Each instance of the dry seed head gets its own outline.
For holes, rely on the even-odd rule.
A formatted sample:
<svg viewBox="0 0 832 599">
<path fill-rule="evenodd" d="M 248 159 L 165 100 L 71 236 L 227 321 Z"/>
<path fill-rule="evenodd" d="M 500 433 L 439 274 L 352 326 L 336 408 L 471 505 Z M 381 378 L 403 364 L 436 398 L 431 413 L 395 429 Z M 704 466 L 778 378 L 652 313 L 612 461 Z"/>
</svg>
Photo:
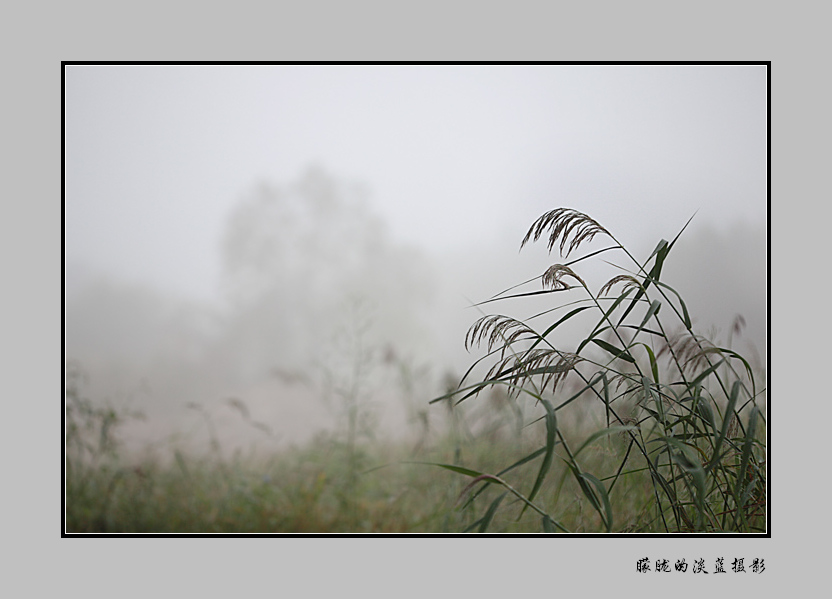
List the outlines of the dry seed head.
<svg viewBox="0 0 832 599">
<path fill-rule="evenodd" d="M 521 243 L 521 249 L 530 240 L 537 241 L 546 229 L 550 229 L 548 248 L 551 253 L 559 238 L 560 242 L 559 250 L 562 256 L 566 257 L 584 241 L 591 241 L 596 234 L 603 233 L 610 236 L 609 232 L 593 219 L 585 214 L 571 209 L 560 208 L 544 214 L 534 222 Z M 568 240 L 571 235 L 571 242 Z"/>
<path fill-rule="evenodd" d="M 551 361 L 546 365 L 552 370 L 544 380 L 542 387 L 544 389 L 551 383 L 551 391 L 554 393 L 559 382 L 563 380 L 570 371 L 574 370 L 577 364 L 584 359 L 576 354 L 568 352 L 558 352 L 559 357 L 552 368 Z"/>
<path fill-rule="evenodd" d="M 726 434 L 726 438 L 730 440 L 736 439 L 739 432 L 739 420 L 735 412 L 731 417 Z M 739 452 L 733 442 L 726 451 L 725 455 L 725 459 L 731 459 L 737 456 Z"/>
<path fill-rule="evenodd" d="M 245 403 L 241 400 L 235 397 L 231 397 L 226 400 L 229 405 L 230 405 L 238 411 L 239 411 L 244 418 L 249 419 L 250 415 L 247 407 Z"/>
<path fill-rule="evenodd" d="M 639 422 L 636 418 L 628 416 L 623 416 L 620 421 L 622 426 L 632 426 L 637 427 L 639 426 Z M 631 431 L 622 431 L 617 434 L 623 439 L 627 440 Z"/>
<path fill-rule="evenodd" d="M 686 331 L 678 331 L 666 338 L 666 343 L 660 348 L 657 354 L 657 359 L 669 354 L 675 357 L 682 369 L 692 371 L 699 368 L 705 364 L 708 354 L 714 352 L 716 348 L 704 337 L 693 335 Z"/>
<path fill-rule="evenodd" d="M 736 438 L 737 434 L 739 431 L 739 420 L 736 414 L 734 413 L 731 418 L 727 432 L 726 436 L 730 439 Z"/>
<path fill-rule="evenodd" d="M 475 344 L 479 346 L 483 340 L 487 341 L 488 351 L 502 343 L 504 355 L 506 349 L 525 333 L 535 334 L 532 330 L 522 322 L 509 317 L 499 315 L 483 316 L 473 324 L 466 335 L 465 344 L 466 350 L 472 349 Z"/>
<path fill-rule="evenodd" d="M 562 281 L 562 276 L 570 276 L 579 281 L 582 285 L 586 286 L 583 280 L 569 267 L 561 264 L 555 264 L 548 268 L 541 278 L 543 287 L 550 287 L 554 290 L 561 290 L 570 289 L 569 285 Z"/>
<path fill-rule="evenodd" d="M 598 295 L 599 297 L 607 294 L 611 289 L 615 285 L 622 282 L 625 282 L 624 288 L 625 290 L 629 288 L 642 289 L 640 281 L 631 275 L 625 274 L 616 276 L 607 282 L 599 291 Z"/>
<path fill-rule="evenodd" d="M 741 334 L 746 325 L 746 322 L 743 316 L 739 314 L 737 314 L 734 319 L 732 323 L 732 334 L 737 335 Z"/>
<path fill-rule="evenodd" d="M 575 354 L 554 349 L 537 348 L 525 350 L 506 356 L 493 365 L 486 375 L 485 379 L 500 379 L 506 382 L 517 384 L 521 381 L 536 376 L 541 376 L 541 392 L 551 385 L 551 392 L 555 392 L 557 386 L 566 376 L 583 358 Z M 509 396 L 519 392 L 515 390 L 508 391 Z"/>
</svg>

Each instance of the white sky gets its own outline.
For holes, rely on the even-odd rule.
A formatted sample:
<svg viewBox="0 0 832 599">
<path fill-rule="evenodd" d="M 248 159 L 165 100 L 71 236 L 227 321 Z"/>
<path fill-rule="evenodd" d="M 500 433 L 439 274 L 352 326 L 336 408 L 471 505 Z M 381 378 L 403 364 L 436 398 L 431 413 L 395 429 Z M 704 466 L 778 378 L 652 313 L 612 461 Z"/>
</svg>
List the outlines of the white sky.
<svg viewBox="0 0 832 599">
<path fill-rule="evenodd" d="M 727 227 L 740 221 L 762 226 L 767 216 L 767 75 L 765 66 L 121 66 L 67 66 L 65 73 L 65 251 L 68 265 L 80 265 L 196 298 L 212 298 L 218 286 L 220 234 L 234 205 L 261 180 L 280 185 L 295 181 L 309 165 L 319 165 L 339 178 L 366 184 L 374 209 L 386 220 L 393 239 L 439 253 L 509 237 L 516 246 L 533 220 L 546 210 L 562 206 L 581 209 L 615 232 L 625 245 L 645 239 L 651 248 L 659 238 L 673 235 L 697 209 L 696 222 Z"/>
</svg>

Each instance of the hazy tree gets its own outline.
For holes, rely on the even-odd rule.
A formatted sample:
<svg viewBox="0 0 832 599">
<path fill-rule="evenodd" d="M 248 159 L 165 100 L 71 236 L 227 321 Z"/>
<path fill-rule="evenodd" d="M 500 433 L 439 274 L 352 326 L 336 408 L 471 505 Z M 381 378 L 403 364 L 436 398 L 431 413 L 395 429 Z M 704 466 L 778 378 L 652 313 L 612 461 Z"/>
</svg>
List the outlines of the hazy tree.
<svg viewBox="0 0 832 599">
<path fill-rule="evenodd" d="M 388 237 L 383 223 L 368 207 L 366 193 L 361 186 L 341 182 L 316 167 L 305 172 L 297 182 L 281 187 L 264 184 L 257 186 L 232 212 L 222 242 L 223 289 L 231 312 L 226 343 L 242 371 L 249 375 L 257 375 L 275 367 L 304 368 L 323 355 L 337 332 L 344 329 L 358 302 L 373 323 L 365 332 L 371 346 L 395 345 L 403 353 L 422 350 L 430 340 L 425 338 L 424 327 L 434 284 L 428 263 L 415 251 L 395 245 Z"/>
</svg>

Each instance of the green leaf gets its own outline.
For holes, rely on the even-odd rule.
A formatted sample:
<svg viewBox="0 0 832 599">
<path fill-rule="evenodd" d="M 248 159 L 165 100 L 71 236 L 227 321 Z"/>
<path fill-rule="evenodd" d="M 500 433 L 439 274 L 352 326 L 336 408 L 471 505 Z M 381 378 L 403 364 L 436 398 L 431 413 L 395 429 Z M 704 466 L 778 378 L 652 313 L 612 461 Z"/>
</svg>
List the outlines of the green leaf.
<svg viewBox="0 0 832 599">
<path fill-rule="evenodd" d="M 508 467 L 498 472 L 498 476 L 501 476 L 506 473 L 513 469 L 530 461 L 538 457 L 543 454 L 547 451 L 547 447 L 542 447 Z"/>
<path fill-rule="evenodd" d="M 668 290 L 675 294 L 680 303 L 683 312 L 682 317 L 683 322 L 687 330 L 690 331 L 692 327 L 692 323 L 685 303 L 680 294 L 674 289 L 668 285 L 664 283 L 656 281 L 657 286 Z"/>
<path fill-rule="evenodd" d="M 660 395 L 653 387 L 653 385 L 649 378 L 643 376 L 641 380 L 645 395 L 645 399 L 652 398 L 656 406 L 659 421 L 663 426 L 666 425 L 666 421 L 663 401 Z"/>
<path fill-rule="evenodd" d="M 708 471 L 711 472 L 718 465 L 722 458 L 720 453 L 721 447 L 727 435 L 730 424 L 735 412 L 735 408 L 742 384 L 740 381 L 734 381 L 728 401 L 722 423 L 721 429 L 715 443 L 711 460 L 708 466 Z"/>
<path fill-rule="evenodd" d="M 593 339 L 591 341 L 617 358 L 619 358 L 631 363 L 635 363 L 635 359 L 625 350 L 619 349 L 605 341 L 597 339 Z"/>
<path fill-rule="evenodd" d="M 545 455 L 533 487 L 528 497 L 528 501 L 532 501 L 540 489 L 551 466 L 553 460 L 557 431 L 557 421 L 554 409 L 549 401 L 545 399 L 540 399 L 546 411 L 545 417 L 546 427 L 546 447 Z M 523 512 L 526 510 L 524 506 Z"/>
<path fill-rule="evenodd" d="M 671 437 L 664 437 L 665 441 L 676 449 L 677 453 L 671 453 L 671 460 L 691 476 L 693 483 L 693 493 L 698 515 L 698 526 L 701 527 L 704 517 L 704 506 L 706 479 L 706 473 L 699 458 L 692 447 L 678 440 Z"/>
<path fill-rule="evenodd" d="M 641 342 L 637 342 L 632 344 L 635 346 L 639 345 L 645 348 L 648 354 L 649 362 L 650 360 L 651 371 L 654 380 L 657 385 L 659 384 L 659 372 L 657 359 L 651 347 L 645 343 Z"/>
<path fill-rule="evenodd" d="M 651 347 L 645 344 L 643 344 L 648 354 L 649 359 L 652 373 L 656 384 L 660 384 L 658 365 L 656 357 Z"/>
<path fill-rule="evenodd" d="M 542 517 L 542 527 L 544 532 L 549 534 L 558 533 L 552 520 L 547 514 Z"/>
<path fill-rule="evenodd" d="M 482 474 L 474 479 L 461 493 L 458 502 L 465 496 L 472 487 L 480 482 L 485 481 L 488 483 L 497 483 L 505 488 L 521 501 L 542 516 L 547 514 L 546 513 L 502 479 L 494 475 L 488 474 Z M 560 524 L 553 520 L 555 525 L 567 532 L 569 531 Z"/>
<path fill-rule="evenodd" d="M 693 219 L 696 213 L 695 213 L 691 217 L 677 234 L 671 242 L 668 247 L 668 252 L 674 246 L 676 242 L 684 231 L 688 226 Z"/>
<path fill-rule="evenodd" d="M 603 399 L 605 407 L 606 424 L 609 429 L 611 420 L 610 417 L 612 409 L 610 404 L 611 404 L 608 379 L 607 379 L 605 371 L 601 371 L 601 377 L 603 384 Z"/>
<path fill-rule="evenodd" d="M 579 313 L 585 310 L 592 308 L 594 306 L 583 306 L 575 309 L 571 311 L 545 330 L 540 337 L 532 346 L 533 347 L 536 345 L 546 337 L 556 328 L 561 324 Z"/>
<path fill-rule="evenodd" d="M 650 472 L 651 476 L 655 482 L 657 482 L 668 498 L 672 502 L 670 503 L 675 503 L 676 499 L 675 494 L 667 481 L 657 469 L 657 465 L 651 464 Z"/>
<path fill-rule="evenodd" d="M 664 338 L 664 335 L 659 331 L 643 327 L 641 327 L 631 324 L 622 324 L 618 326 L 618 329 L 629 329 L 641 331 L 647 333 L 656 337 L 660 337 Z"/>
<path fill-rule="evenodd" d="M 473 470 L 455 465 L 439 463 L 429 462 L 410 461 L 405 463 L 428 465 L 440 467 L 457 473 L 472 477 L 482 476 L 483 473 Z"/>
<path fill-rule="evenodd" d="M 706 348 L 703 353 L 711 353 L 726 354 L 740 360 L 743 364 L 750 381 L 752 382 L 752 394 L 756 395 L 755 381 L 751 367 L 745 358 L 732 350 L 725 348 Z"/>
<path fill-rule="evenodd" d="M 576 354 L 580 354 L 581 350 L 596 336 L 609 327 L 599 328 L 601 324 L 608 321 L 609 318 L 612 313 L 617 307 L 632 291 L 632 289 L 628 289 L 621 294 L 604 313 L 601 319 L 591 334 L 581 342 L 575 352 Z"/>
<path fill-rule="evenodd" d="M 742 450 L 740 468 L 737 477 L 734 494 L 738 504 L 737 515 L 739 516 L 742 514 L 745 501 L 742 500 L 745 489 L 748 485 L 747 476 L 748 468 L 751 458 L 756 432 L 757 420 L 759 413 L 759 409 L 755 406 L 751 411 Z M 738 525 L 736 517 L 734 523 Z"/>
<path fill-rule="evenodd" d="M 480 526 L 484 518 L 480 518 L 475 521 L 462 530 L 462 533 L 467 533 L 472 531 Z"/>
<path fill-rule="evenodd" d="M 716 363 L 712 365 L 708 368 L 701 372 L 694 380 L 687 384 L 685 391 L 691 391 L 697 386 L 706 378 L 716 370 L 726 360 L 722 359 Z"/>
<path fill-rule="evenodd" d="M 716 430 L 715 419 L 711 406 L 706 398 L 699 396 L 696 403 L 696 412 L 704 422 L 705 421 L 713 432 Z"/>
<path fill-rule="evenodd" d="M 498 478 L 506 473 L 522 465 L 531 461 L 544 454 L 546 450 L 546 447 L 542 447 L 497 473 Z M 484 486 L 471 494 L 469 502 L 475 499 L 479 496 L 480 493 L 484 491 L 486 487 Z"/>
<path fill-rule="evenodd" d="M 600 514 L 608 532 L 611 532 L 613 524 L 613 513 L 608 493 L 602 482 L 593 475 L 589 473 L 583 473 L 582 476 L 592 484 L 595 489 L 595 492 L 600 496 L 603 507 L 603 512 L 598 508 L 596 508 L 599 513 Z"/>
<path fill-rule="evenodd" d="M 582 472 L 576 462 L 567 460 L 567 464 L 575 477 L 582 491 L 589 501 L 592 506 L 600 515 L 608 532 L 610 532 L 612 525 L 612 511 L 607 491 L 601 481 L 594 476 L 588 473 Z"/>
<path fill-rule="evenodd" d="M 658 313 L 658 312 L 661 307 L 661 302 L 658 300 L 654 300 L 651 304 L 642 321 L 639 327 L 639 329 L 643 328 L 647 323 L 651 317 Z"/>
<path fill-rule="evenodd" d="M 509 492 L 505 491 L 492 502 L 481 520 L 479 531 L 481 533 L 485 533 L 492 520 L 495 513 L 500 503 Z"/>
<path fill-rule="evenodd" d="M 658 282 L 660 278 L 662 268 L 670 249 L 670 246 L 666 240 L 662 239 L 659 243 L 656 249 L 656 260 L 649 276 L 649 280 L 645 282 L 644 289 L 646 290 L 650 282 Z"/>
<path fill-rule="evenodd" d="M 635 306 L 640 299 L 645 293 L 651 282 L 657 282 L 660 275 L 664 260 L 669 249 L 667 240 L 662 239 L 646 262 L 647 262 L 655 256 L 656 260 L 652 269 L 645 278 L 641 290 L 640 288 L 619 320 L 618 325 L 620 325 Z"/>
</svg>

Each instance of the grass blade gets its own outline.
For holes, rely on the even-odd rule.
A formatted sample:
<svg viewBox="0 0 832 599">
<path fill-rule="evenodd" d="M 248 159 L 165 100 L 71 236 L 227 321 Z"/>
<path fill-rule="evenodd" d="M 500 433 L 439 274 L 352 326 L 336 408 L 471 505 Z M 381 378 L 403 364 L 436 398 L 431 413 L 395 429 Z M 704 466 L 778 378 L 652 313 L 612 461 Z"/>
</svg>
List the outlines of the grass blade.
<svg viewBox="0 0 832 599">
<path fill-rule="evenodd" d="M 708 466 L 709 473 L 720 463 L 723 456 L 720 453 L 721 448 L 727 436 L 731 421 L 735 414 L 735 408 L 740 389 L 742 385 L 740 381 L 735 381 L 732 387 L 732 389 L 724 415 L 721 429 L 715 443 L 711 460 Z"/>
<path fill-rule="evenodd" d="M 492 520 L 497 508 L 509 491 L 505 491 L 492 502 L 483 517 L 480 524 L 478 532 L 485 533 Z"/>
<path fill-rule="evenodd" d="M 751 460 L 759 410 L 755 406 L 751 411 L 742 450 L 740 467 L 738 472 L 735 486 L 734 495 L 737 500 L 737 518 L 735 518 L 735 526 L 739 526 L 739 518 L 744 515 L 745 507 L 744 508 L 745 501 L 740 500 L 744 495 L 745 487 L 749 486 L 749 482 L 747 479 L 748 467 Z"/>
<path fill-rule="evenodd" d="M 646 276 L 642 285 L 619 320 L 617 325 L 621 325 L 640 299 L 645 294 L 650 283 L 658 281 L 665 258 L 669 249 L 667 240 L 662 239 L 654 250 L 647 262 L 655 256 L 656 258 L 654 265 L 650 272 Z"/>
<path fill-rule="evenodd" d="M 635 363 L 635 359 L 629 353 L 626 349 L 619 349 L 607 342 L 599 339 L 592 339 L 592 342 L 611 354 L 615 357 L 619 358 L 631 363 Z"/>
<path fill-rule="evenodd" d="M 533 487 L 528 497 L 529 501 L 532 501 L 540 489 L 549 470 L 553 460 L 557 431 L 557 421 L 554 409 L 549 401 L 545 399 L 540 399 L 546 411 L 545 417 L 546 429 L 546 440 L 545 455 Z"/>
</svg>

